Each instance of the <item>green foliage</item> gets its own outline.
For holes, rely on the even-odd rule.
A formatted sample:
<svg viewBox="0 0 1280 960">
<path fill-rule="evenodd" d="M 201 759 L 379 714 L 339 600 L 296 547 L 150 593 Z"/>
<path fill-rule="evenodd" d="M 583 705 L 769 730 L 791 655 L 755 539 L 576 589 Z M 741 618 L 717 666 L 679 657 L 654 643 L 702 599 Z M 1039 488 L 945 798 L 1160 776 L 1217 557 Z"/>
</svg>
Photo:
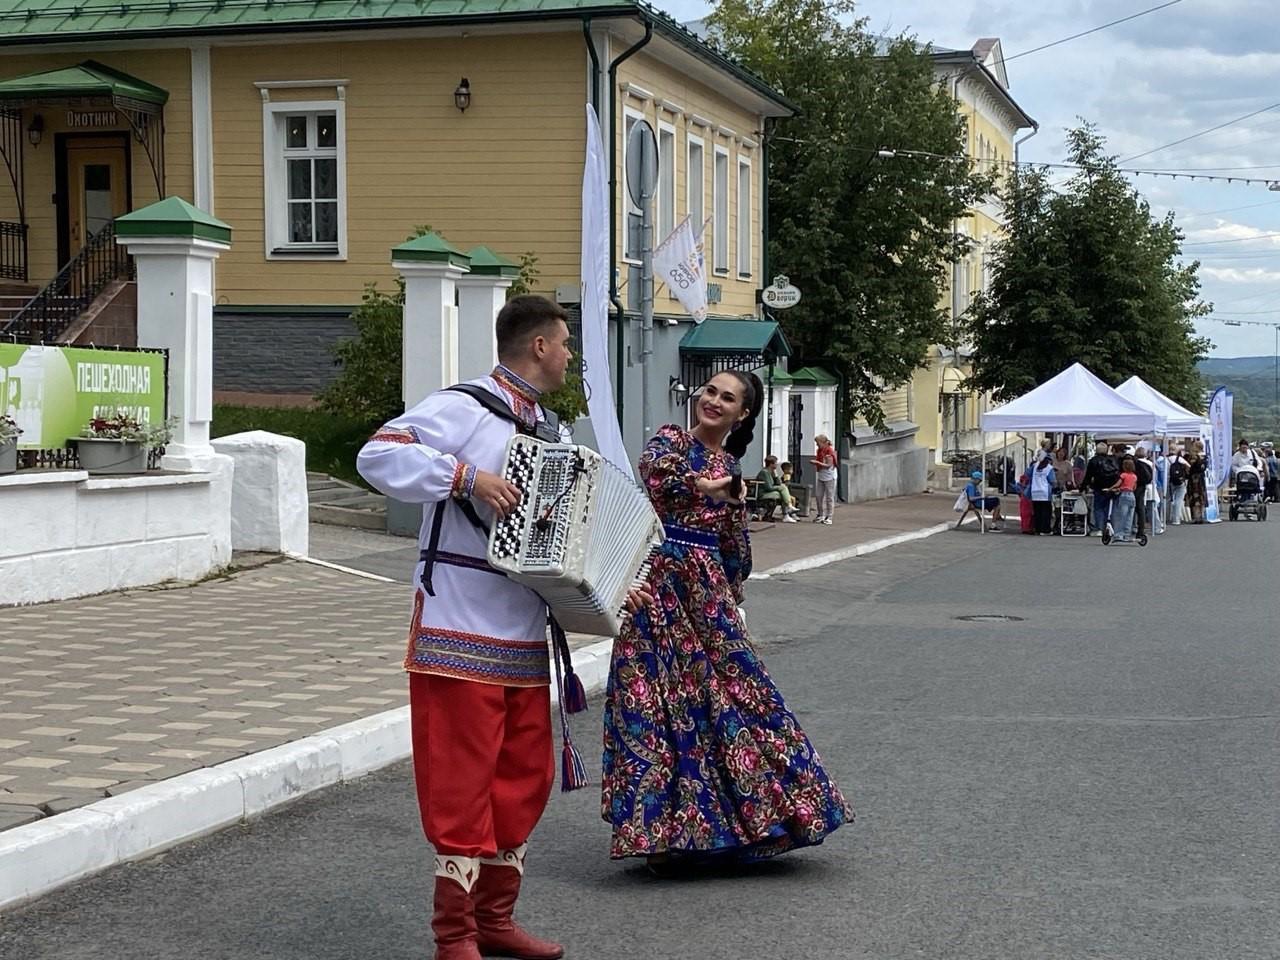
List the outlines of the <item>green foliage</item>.
<svg viewBox="0 0 1280 960">
<path fill-rule="evenodd" d="M 219 437 L 251 430 L 263 430 L 305 441 L 307 469 L 366 486 L 355 470 L 356 455 L 372 430 L 367 420 L 336 415 L 317 409 L 256 407 L 221 404 L 214 404 L 211 437 Z"/>
<path fill-rule="evenodd" d="M 1104 154 L 1105 142 L 1088 123 L 1068 132 L 1069 163 L 1083 167 L 1060 191 L 1051 187 L 1047 171 L 1033 170 L 1014 175 L 1003 198 L 1009 225 L 1007 238 L 996 246 L 990 292 L 974 301 L 970 329 L 974 349 L 972 385 L 1005 400 L 1019 396 L 1078 360 L 1113 386 L 1135 374 L 1189 409 L 1201 409 L 1203 386 L 1195 364 L 1206 355 L 1210 342 L 1195 335 L 1194 320 L 1211 309 L 1199 299 L 1198 262 L 1178 264 L 1183 236 L 1171 214 L 1160 221 L 1152 217 L 1148 203 L 1117 170 L 1115 158 Z"/>
<path fill-rule="evenodd" d="M 718 45 L 800 106 L 800 116 L 780 122 L 769 138 L 770 269 L 789 276 L 805 298 L 782 316 L 785 330 L 801 364 L 817 363 L 841 370 L 847 390 L 846 415 L 858 413 L 882 427 L 881 391 L 907 382 L 932 345 L 950 339 L 948 315 L 941 305 L 950 265 L 965 254 L 968 242 L 957 234 L 955 221 L 994 188 L 991 176 L 971 170 L 968 161 L 912 156 L 879 157 L 879 148 L 900 148 L 957 158 L 964 154 L 964 128 L 948 89 L 935 81 L 932 64 L 914 40 L 900 37 L 880 52 L 850 0 L 719 0 L 708 22 Z"/>
</svg>

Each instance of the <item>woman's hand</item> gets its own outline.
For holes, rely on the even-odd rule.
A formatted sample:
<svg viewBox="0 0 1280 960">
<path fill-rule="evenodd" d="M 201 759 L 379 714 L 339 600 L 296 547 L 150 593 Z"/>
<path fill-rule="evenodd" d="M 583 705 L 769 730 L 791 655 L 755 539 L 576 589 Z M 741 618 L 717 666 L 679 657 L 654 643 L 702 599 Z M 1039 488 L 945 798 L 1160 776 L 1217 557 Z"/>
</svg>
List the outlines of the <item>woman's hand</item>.
<svg viewBox="0 0 1280 960">
<path fill-rule="evenodd" d="M 737 504 L 741 501 L 733 496 L 730 488 L 735 478 L 730 475 L 716 479 L 699 477 L 696 482 L 696 488 L 703 495 L 717 502 Z"/>
<path fill-rule="evenodd" d="M 644 587 L 635 587 L 628 592 L 625 603 L 625 607 L 628 613 L 634 614 L 644 607 L 652 603 L 654 598 Z"/>
</svg>

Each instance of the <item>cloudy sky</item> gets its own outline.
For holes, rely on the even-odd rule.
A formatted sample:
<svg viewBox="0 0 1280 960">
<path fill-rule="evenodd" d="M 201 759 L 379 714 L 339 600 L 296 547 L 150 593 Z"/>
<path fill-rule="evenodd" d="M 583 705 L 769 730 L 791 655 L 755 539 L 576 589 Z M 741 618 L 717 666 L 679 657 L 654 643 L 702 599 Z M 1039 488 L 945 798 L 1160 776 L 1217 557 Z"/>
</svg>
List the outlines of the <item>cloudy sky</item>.
<svg viewBox="0 0 1280 960">
<path fill-rule="evenodd" d="M 1064 159 L 1064 129 L 1082 116 L 1098 124 L 1113 153 L 1125 159 L 1263 108 L 1276 107 L 1251 118 L 1123 165 L 1141 168 L 1231 176 L 1280 177 L 1280 4 L 1273 0 L 1182 0 L 1164 9 L 1039 53 L 1018 54 L 1158 5 L 1164 0 L 1058 0 L 1050 5 L 1011 0 L 865 0 L 857 5 L 874 33 L 908 33 L 941 46 L 965 49 L 982 36 L 1001 38 L 1013 96 L 1040 124 L 1040 133 L 1023 147 L 1022 160 L 1053 162 Z M 1201 332 L 1213 339 L 1215 356 L 1270 355 L 1277 349 L 1276 329 L 1247 323 L 1280 323 L 1280 194 L 1261 186 L 1143 177 L 1135 181 L 1158 213 L 1173 209 L 1187 236 L 1185 255 L 1200 259 L 1205 298 L 1215 304 L 1214 320 L 1202 321 Z M 704 15 L 711 7 L 700 0 L 664 0 L 659 4 L 684 21 Z"/>
</svg>

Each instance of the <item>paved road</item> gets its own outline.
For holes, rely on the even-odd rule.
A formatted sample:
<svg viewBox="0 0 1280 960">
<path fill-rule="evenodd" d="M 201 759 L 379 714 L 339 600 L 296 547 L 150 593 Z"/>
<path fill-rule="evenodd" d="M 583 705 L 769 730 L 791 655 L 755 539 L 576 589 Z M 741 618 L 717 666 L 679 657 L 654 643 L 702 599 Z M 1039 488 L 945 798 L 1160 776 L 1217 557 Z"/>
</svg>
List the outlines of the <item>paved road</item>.
<svg viewBox="0 0 1280 960">
<path fill-rule="evenodd" d="M 1119 960 L 1246 960 L 1280 955 L 1279 666 L 1274 635 L 1251 625 L 1280 614 L 1275 590 L 1276 524 L 1177 529 L 1145 550 L 1005 535 L 951 534 L 810 573 L 753 584 L 750 617 L 771 670 L 859 811 L 859 820 L 820 848 L 788 856 L 743 874 L 677 882 L 652 880 L 637 866 L 609 862 L 594 791 L 555 796 L 535 839 L 523 915 L 533 928 L 563 937 L 573 958 L 833 958 L 1115 958 Z M 254 824 L 103 875 L 0 919 L 0 956 L 8 960 L 406 960 L 429 957 L 427 851 L 420 839 L 405 766 L 310 799 Z M 1025 618 L 1005 623 L 961 621 L 958 616 L 993 614 Z M 1209 584 L 1188 582 L 1200 570 Z"/>
</svg>

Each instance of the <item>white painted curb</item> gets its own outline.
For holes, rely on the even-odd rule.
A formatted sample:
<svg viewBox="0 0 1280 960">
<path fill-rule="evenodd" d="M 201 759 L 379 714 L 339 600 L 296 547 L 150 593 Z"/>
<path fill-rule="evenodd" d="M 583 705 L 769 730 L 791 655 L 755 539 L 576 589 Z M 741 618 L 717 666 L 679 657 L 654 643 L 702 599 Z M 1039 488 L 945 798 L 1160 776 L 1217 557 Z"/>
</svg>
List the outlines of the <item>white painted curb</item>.
<svg viewBox="0 0 1280 960">
<path fill-rule="evenodd" d="M 752 573 L 748 579 L 757 580 L 809 570 L 873 553 L 904 543 L 928 538 L 955 528 L 955 523 L 945 522 L 931 526 L 895 535 L 784 563 L 759 573 Z M 976 522 L 973 517 L 964 521 L 965 524 Z"/>
<path fill-rule="evenodd" d="M 409 708 L 404 706 L 321 732 L 313 736 L 170 779 L 0 833 L 0 911 L 19 904 L 123 862 L 145 858 L 186 841 L 241 822 L 324 787 L 351 781 L 411 756 Z M 609 670 L 612 640 L 606 639 L 574 651 L 574 667 L 589 696 L 603 691 Z"/>
</svg>

